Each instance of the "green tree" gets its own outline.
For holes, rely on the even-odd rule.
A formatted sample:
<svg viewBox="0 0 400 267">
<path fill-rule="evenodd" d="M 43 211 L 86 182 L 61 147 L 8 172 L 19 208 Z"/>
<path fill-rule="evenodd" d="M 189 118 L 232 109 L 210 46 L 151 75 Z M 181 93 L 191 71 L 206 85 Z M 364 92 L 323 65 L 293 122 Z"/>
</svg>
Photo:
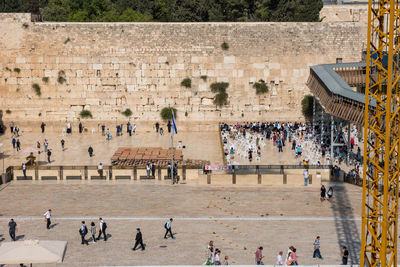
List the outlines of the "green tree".
<svg viewBox="0 0 400 267">
<path fill-rule="evenodd" d="M 130 8 L 128 8 L 119 16 L 119 20 L 117 21 L 126 22 L 148 22 L 152 20 L 152 16 L 149 14 L 143 14 Z"/>
<path fill-rule="evenodd" d="M 314 100 L 314 96 L 310 95 L 305 95 L 301 102 L 302 108 L 302 113 L 304 117 L 308 120 L 312 120 L 313 114 L 313 108 Z"/>
<path fill-rule="evenodd" d="M 51 21 L 69 21 L 70 11 L 70 7 L 68 3 L 68 0 L 49 0 L 49 2 L 47 6 L 43 9 L 43 16 L 44 20 Z"/>
</svg>

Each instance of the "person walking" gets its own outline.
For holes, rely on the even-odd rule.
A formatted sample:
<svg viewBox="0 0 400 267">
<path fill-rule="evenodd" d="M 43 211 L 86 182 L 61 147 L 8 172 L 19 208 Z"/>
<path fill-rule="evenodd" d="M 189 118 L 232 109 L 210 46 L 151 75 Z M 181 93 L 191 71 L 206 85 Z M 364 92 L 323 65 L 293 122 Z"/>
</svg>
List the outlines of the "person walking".
<svg viewBox="0 0 400 267">
<path fill-rule="evenodd" d="M 44 217 L 46 222 L 46 228 L 49 229 L 50 229 L 51 221 L 51 212 L 52 210 L 50 209 L 44 213 Z"/>
<path fill-rule="evenodd" d="M 102 163 L 99 163 L 98 168 L 98 172 L 99 176 L 103 176 L 103 167 Z"/>
<path fill-rule="evenodd" d="M 89 145 L 88 152 L 90 157 L 94 156 L 93 155 L 93 148 L 90 146 Z"/>
<path fill-rule="evenodd" d="M 276 265 L 283 265 L 283 260 L 282 255 L 283 257 L 283 251 L 280 251 L 277 256 Z"/>
<path fill-rule="evenodd" d="M 342 259 L 342 265 L 347 265 L 348 261 L 349 252 L 348 251 L 346 246 L 343 246 Z"/>
<path fill-rule="evenodd" d="M 40 128 L 41 126 L 41 132 L 44 133 L 45 132 L 45 128 L 46 124 L 43 122 L 42 121 Z"/>
<path fill-rule="evenodd" d="M 107 241 L 107 236 L 106 232 L 107 226 L 106 222 L 104 222 L 104 221 L 100 216 L 99 221 L 99 228 L 98 232 L 99 232 L 97 239 L 98 240 L 100 240 L 101 235 L 103 235 L 104 242 L 105 241 Z"/>
<path fill-rule="evenodd" d="M 168 178 L 171 178 L 172 173 L 171 172 L 172 168 L 171 170 L 171 165 L 172 164 L 168 163 L 167 170 L 167 174 Z"/>
<path fill-rule="evenodd" d="M 255 255 L 255 261 L 256 265 L 264 265 L 262 261 L 262 259 L 265 257 L 262 255 L 263 247 L 261 246 L 256 250 Z"/>
<path fill-rule="evenodd" d="M 169 133 L 171 133 L 171 122 L 169 119 L 167 124 L 168 132 Z"/>
<path fill-rule="evenodd" d="M 12 144 L 14 150 L 16 147 L 16 139 L 13 135 L 12 140 Z"/>
<path fill-rule="evenodd" d="M 307 169 L 305 169 L 303 173 L 304 177 L 304 186 L 307 186 L 308 184 L 308 180 L 309 174 Z"/>
<path fill-rule="evenodd" d="M 21 150 L 21 147 L 20 149 L 21 145 L 20 141 L 18 138 L 16 142 L 16 147 L 17 151 Z"/>
<path fill-rule="evenodd" d="M 322 260 L 323 258 L 320 252 L 320 236 L 317 236 L 313 244 L 314 246 L 314 251 L 313 256 L 314 260 L 316 258 L 320 258 Z"/>
<path fill-rule="evenodd" d="M 51 155 L 52 153 L 50 149 L 47 150 L 48 163 L 51 163 Z"/>
<path fill-rule="evenodd" d="M 173 218 L 169 218 L 171 219 L 165 223 L 164 227 L 166 230 L 164 237 L 164 239 L 167 239 L 167 234 L 169 233 L 172 239 L 176 239 L 175 238 L 173 235 L 172 230 L 172 226 Z"/>
<path fill-rule="evenodd" d="M 26 173 L 26 165 L 24 162 L 22 166 L 23 176 L 24 174 L 24 179 L 26 179 L 27 178 Z"/>
<path fill-rule="evenodd" d="M 103 123 L 101 126 L 102 132 L 102 136 L 106 135 L 105 134 L 105 126 Z"/>
<path fill-rule="evenodd" d="M 155 177 L 155 166 L 156 166 L 154 162 L 151 164 L 151 168 L 152 176 Z"/>
<path fill-rule="evenodd" d="M 159 131 L 160 135 L 162 136 L 164 132 L 163 128 L 161 127 Z"/>
<path fill-rule="evenodd" d="M 108 127 L 106 133 L 107 137 L 107 141 L 108 140 L 110 139 L 110 131 Z"/>
<path fill-rule="evenodd" d="M 15 219 L 11 219 L 8 224 L 9 230 L 9 234 L 12 240 L 12 241 L 16 241 L 16 233 L 18 229 L 17 230 L 17 225 L 15 221 L 13 220 Z"/>
<path fill-rule="evenodd" d="M 44 152 L 47 152 L 48 145 L 48 141 L 46 138 L 44 141 Z"/>
<path fill-rule="evenodd" d="M 129 136 L 132 136 L 132 125 L 130 124 L 127 126 L 128 130 Z"/>
<path fill-rule="evenodd" d="M 320 200 L 322 203 L 325 199 L 326 193 L 326 189 L 324 185 L 322 185 L 320 191 L 321 191 L 320 194 Z"/>
<path fill-rule="evenodd" d="M 150 171 L 151 167 L 150 169 L 150 164 L 148 164 L 147 163 L 146 168 L 147 177 L 150 177 Z"/>
<path fill-rule="evenodd" d="M 134 124 L 133 129 L 133 134 L 136 135 L 136 127 L 137 129 L 136 124 Z"/>
<path fill-rule="evenodd" d="M 12 122 L 10 122 L 9 127 L 10 125 L 10 129 L 11 135 L 14 131 L 14 123 Z"/>
<path fill-rule="evenodd" d="M 159 127 L 160 125 L 157 121 L 155 125 L 156 133 L 160 132 L 159 131 Z"/>
<path fill-rule="evenodd" d="M 135 251 L 138 245 L 140 244 L 142 251 L 145 250 L 145 245 L 144 247 L 142 235 L 140 228 L 137 228 L 137 233 L 135 239 L 135 244 L 133 248 L 131 249 Z"/>
<path fill-rule="evenodd" d="M 79 122 L 79 127 L 78 125 L 79 129 L 79 130 L 80 135 L 83 131 L 83 126 L 81 122 Z"/>
<path fill-rule="evenodd" d="M 328 201 L 331 202 L 333 198 L 333 188 L 331 187 L 330 186 L 327 192 Z"/>
<path fill-rule="evenodd" d="M 82 223 L 81 227 L 80 227 L 79 231 L 81 238 L 81 242 L 82 246 L 84 244 L 88 245 L 88 241 L 85 238 L 85 237 L 88 232 L 87 225 L 86 227 L 85 221 L 80 222 Z"/>
<path fill-rule="evenodd" d="M 96 243 L 96 236 L 95 238 L 97 231 L 97 230 L 96 226 L 94 222 L 91 222 L 91 229 L 90 229 L 93 241 L 93 243 Z"/>
<path fill-rule="evenodd" d="M 61 142 L 62 151 L 64 151 L 65 141 L 66 140 L 62 139 Z"/>
</svg>

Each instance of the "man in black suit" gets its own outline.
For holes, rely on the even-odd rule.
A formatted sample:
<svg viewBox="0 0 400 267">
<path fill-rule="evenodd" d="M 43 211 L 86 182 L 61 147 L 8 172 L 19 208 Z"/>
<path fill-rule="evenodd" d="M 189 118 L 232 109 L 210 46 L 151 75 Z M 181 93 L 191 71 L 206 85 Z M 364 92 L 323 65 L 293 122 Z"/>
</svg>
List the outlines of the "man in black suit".
<svg viewBox="0 0 400 267">
<path fill-rule="evenodd" d="M 135 251 L 138 245 L 140 244 L 142 249 L 142 250 L 146 250 L 145 249 L 142 238 L 142 234 L 139 227 L 138 229 L 137 227 L 137 232 L 135 240 L 136 240 L 134 247 L 134 248 L 131 249 Z"/>
</svg>

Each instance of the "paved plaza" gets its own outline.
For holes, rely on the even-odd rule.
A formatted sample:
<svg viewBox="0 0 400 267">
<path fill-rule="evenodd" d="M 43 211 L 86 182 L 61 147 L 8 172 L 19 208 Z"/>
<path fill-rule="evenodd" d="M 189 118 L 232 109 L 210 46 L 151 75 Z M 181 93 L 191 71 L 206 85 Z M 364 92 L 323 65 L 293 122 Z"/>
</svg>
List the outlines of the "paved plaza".
<svg viewBox="0 0 400 267">
<path fill-rule="evenodd" d="M 319 202 L 319 188 L 257 187 L 227 187 L 156 184 L 149 182 L 76 182 L 68 181 L 59 182 L 19 181 L 10 183 L 0 191 L 0 199 L 2 206 L 0 221 L 1 241 L 10 241 L 6 224 L 11 217 L 16 219 L 19 229 L 17 234 L 21 239 L 64 240 L 68 242 L 64 265 L 70 266 L 121 265 L 198 265 L 204 262 L 208 241 L 213 240 L 217 248 L 230 257 L 230 264 L 254 264 L 254 251 L 259 246 L 264 246 L 265 264 L 274 264 L 277 253 L 281 250 L 286 253 L 287 247 L 293 244 L 297 249 L 298 260 L 300 264 L 341 264 L 340 247 L 345 244 L 349 249 L 352 263 L 358 263 L 360 243 L 361 188 L 347 184 L 333 184 L 335 193 L 333 202 Z M 99 216 L 103 217 L 108 225 L 109 241 L 81 246 L 78 231 L 81 219 L 85 219 L 88 224 L 92 221 L 96 222 Z M 142 229 L 146 251 L 131 251 L 137 226 Z M 174 217 L 173 232 L 177 235 L 175 240 L 163 240 L 165 220 Z M 313 240 L 317 235 L 321 235 L 321 250 L 324 260 L 312 260 Z M 50 207 L 53 211 L 53 229 L 46 230 L 42 215 Z"/>
</svg>

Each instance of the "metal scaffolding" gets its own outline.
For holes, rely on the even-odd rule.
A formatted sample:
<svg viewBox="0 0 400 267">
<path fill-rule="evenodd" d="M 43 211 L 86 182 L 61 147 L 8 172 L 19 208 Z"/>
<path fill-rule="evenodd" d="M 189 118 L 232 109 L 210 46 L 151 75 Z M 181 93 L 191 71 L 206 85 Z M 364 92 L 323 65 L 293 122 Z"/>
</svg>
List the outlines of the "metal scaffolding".
<svg viewBox="0 0 400 267">
<path fill-rule="evenodd" d="M 368 28 L 366 93 L 365 91 L 364 138 L 363 188 L 362 231 L 362 238 L 360 266 L 397 266 L 397 234 L 398 212 L 398 200 L 400 132 L 400 122 L 399 118 L 400 110 L 399 101 L 400 97 L 399 88 L 399 50 L 400 42 L 399 19 L 400 13 L 399 0 L 383 0 L 375 1 L 369 0 Z"/>
</svg>

